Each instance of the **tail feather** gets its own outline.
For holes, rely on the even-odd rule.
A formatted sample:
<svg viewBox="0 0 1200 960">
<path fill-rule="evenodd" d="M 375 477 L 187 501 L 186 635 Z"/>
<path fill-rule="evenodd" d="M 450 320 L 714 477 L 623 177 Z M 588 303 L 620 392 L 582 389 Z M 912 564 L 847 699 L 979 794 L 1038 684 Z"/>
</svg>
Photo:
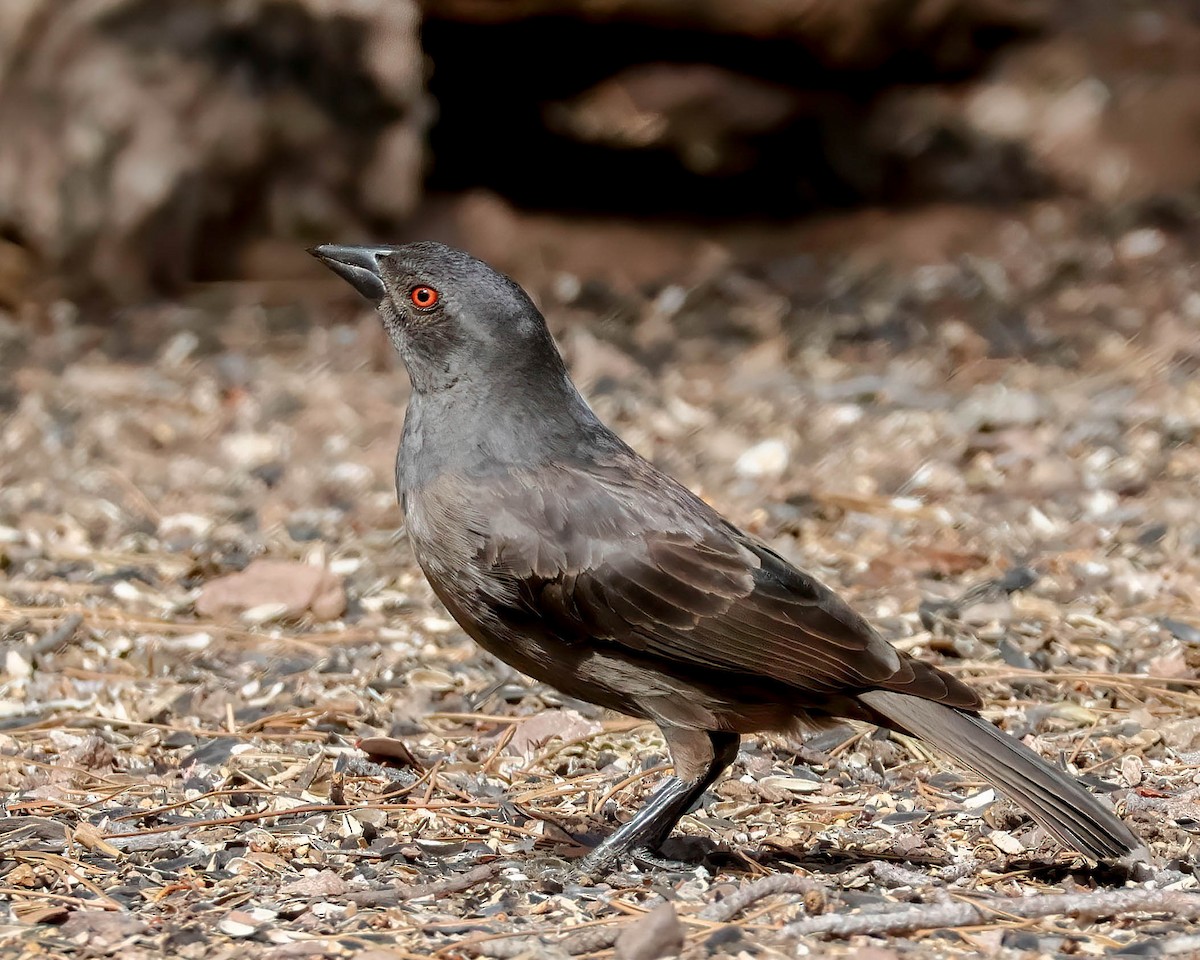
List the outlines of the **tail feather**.
<svg viewBox="0 0 1200 960">
<path fill-rule="evenodd" d="M 979 715 L 913 696 L 889 691 L 870 691 L 858 695 L 858 699 L 885 721 L 885 725 L 927 741 L 991 783 L 1066 845 L 1096 860 L 1145 857 L 1145 845 L 1108 807 L 1073 778 L 1049 765 L 1040 756 Z"/>
</svg>

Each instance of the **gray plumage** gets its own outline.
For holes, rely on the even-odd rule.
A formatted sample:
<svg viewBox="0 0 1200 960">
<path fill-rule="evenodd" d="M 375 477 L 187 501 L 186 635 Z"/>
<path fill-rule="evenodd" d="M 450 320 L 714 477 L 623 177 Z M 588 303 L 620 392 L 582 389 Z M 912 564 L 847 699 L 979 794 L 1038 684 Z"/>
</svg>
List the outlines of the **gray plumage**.
<svg viewBox="0 0 1200 960">
<path fill-rule="evenodd" d="M 389 336 L 405 361 L 413 386 L 397 466 L 397 486 L 414 552 L 435 593 L 466 632 L 496 657 L 572 696 L 658 723 L 671 751 L 676 774 L 625 824 L 586 858 L 584 867 L 598 872 L 632 851 L 654 848 L 735 756 L 740 734 L 761 730 L 795 730 L 841 718 L 864 720 L 925 739 L 989 781 L 1065 843 L 1098 860 L 1142 854 L 1141 842 L 1105 805 L 1074 780 L 977 715 L 979 696 L 956 678 L 896 650 L 828 588 L 728 522 L 701 500 L 639 456 L 601 423 L 575 388 L 541 315 L 520 286 L 474 258 L 438 244 L 420 243 L 397 247 L 318 247 L 314 253 L 376 303 Z"/>
</svg>

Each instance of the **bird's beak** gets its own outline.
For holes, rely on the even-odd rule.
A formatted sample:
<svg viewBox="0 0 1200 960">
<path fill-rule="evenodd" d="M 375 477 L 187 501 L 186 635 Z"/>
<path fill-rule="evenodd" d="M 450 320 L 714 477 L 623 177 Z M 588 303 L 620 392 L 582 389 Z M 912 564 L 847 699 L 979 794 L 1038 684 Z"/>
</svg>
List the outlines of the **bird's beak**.
<svg viewBox="0 0 1200 960">
<path fill-rule="evenodd" d="M 386 290 L 379 271 L 378 258 L 394 252 L 396 248 L 385 246 L 323 244 L 308 251 L 348 282 L 367 299 L 377 303 L 385 296 Z"/>
</svg>

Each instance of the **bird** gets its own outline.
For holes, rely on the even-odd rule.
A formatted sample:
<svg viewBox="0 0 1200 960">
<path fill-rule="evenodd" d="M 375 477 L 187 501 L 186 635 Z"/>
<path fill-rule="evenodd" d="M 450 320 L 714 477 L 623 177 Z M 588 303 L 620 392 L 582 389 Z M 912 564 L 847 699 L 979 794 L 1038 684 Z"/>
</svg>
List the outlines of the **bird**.
<svg viewBox="0 0 1200 960">
<path fill-rule="evenodd" d="M 1143 862 L 1149 852 L 1127 825 L 1078 781 L 980 715 L 980 694 L 957 678 L 896 648 L 834 591 L 738 526 L 633 450 L 600 420 L 574 384 L 542 314 L 522 286 L 477 258 L 436 242 L 397 245 L 321 245 L 309 251 L 374 304 L 412 382 L 395 469 L 398 497 L 415 558 L 437 598 L 466 633 L 499 660 L 571 697 L 657 724 L 674 769 L 638 810 L 577 864 L 584 876 L 603 875 L 624 862 L 661 863 L 660 845 L 736 758 L 743 735 L 767 730 L 795 734 L 845 720 L 866 722 L 927 742 L 991 784 L 1068 847 L 1096 861 Z"/>
</svg>

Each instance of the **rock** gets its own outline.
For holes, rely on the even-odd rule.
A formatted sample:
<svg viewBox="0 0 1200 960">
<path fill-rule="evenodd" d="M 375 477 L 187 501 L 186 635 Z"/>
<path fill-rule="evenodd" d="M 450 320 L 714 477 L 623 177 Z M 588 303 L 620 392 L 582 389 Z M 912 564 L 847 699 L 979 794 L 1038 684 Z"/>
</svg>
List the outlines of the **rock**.
<svg viewBox="0 0 1200 960">
<path fill-rule="evenodd" d="M 1119 767 L 1122 781 L 1129 787 L 1136 787 L 1142 783 L 1145 773 L 1145 763 L 1141 758 L 1135 755 L 1128 755 L 1122 759 Z"/>
<path fill-rule="evenodd" d="M 146 932 L 148 926 L 141 920 L 129 913 L 92 910 L 73 911 L 61 928 L 61 934 L 70 940 L 82 936 L 87 938 L 87 942 L 92 949 L 98 949 Z"/>
<path fill-rule="evenodd" d="M 268 433 L 240 432 L 225 435 L 221 440 L 221 449 L 226 458 L 238 468 L 248 471 L 259 469 L 264 465 L 287 458 L 279 438 Z"/>
<path fill-rule="evenodd" d="M 740 477 L 774 479 L 782 475 L 787 468 L 790 460 L 790 455 L 787 445 L 782 441 L 774 439 L 760 442 L 743 453 L 735 463 L 735 471 Z"/>
<path fill-rule="evenodd" d="M 991 843 L 1004 853 L 1013 856 L 1019 855 L 1025 851 L 1025 846 L 1019 839 L 1006 831 L 998 830 L 992 830 L 989 836 Z"/>
<path fill-rule="evenodd" d="M 318 872 L 309 874 L 282 886 L 279 890 L 280 895 L 303 897 L 328 897 L 342 895 L 350 889 L 349 884 L 333 871 L 327 869 Z"/>
<path fill-rule="evenodd" d="M 1159 625 L 1174 637 L 1187 643 L 1200 643 L 1200 628 L 1188 623 L 1175 619 L 1164 617 L 1159 620 Z"/>
<path fill-rule="evenodd" d="M 295 619 L 310 613 L 316 620 L 335 619 L 346 610 L 346 597 L 341 581 L 324 568 L 296 561 L 256 560 L 242 571 L 207 582 L 195 603 L 196 612 L 203 616 L 217 618 L 234 618 L 251 611 L 271 608 L 273 615 L 268 619 Z"/>
<path fill-rule="evenodd" d="M 1192 718 L 1185 718 L 1165 722 L 1158 725 L 1157 730 L 1165 744 L 1178 752 L 1187 753 L 1200 749 L 1200 719 Z"/>
<path fill-rule="evenodd" d="M 684 930 L 673 905 L 667 901 L 624 929 L 615 942 L 616 956 L 621 960 L 654 960 L 677 955 L 681 952 L 684 941 Z"/>
<path fill-rule="evenodd" d="M 215 521 L 211 518 L 189 513 L 181 513 L 162 517 L 158 524 L 158 535 L 161 540 L 170 544 L 195 544 L 207 537 L 215 527 Z"/>
<path fill-rule="evenodd" d="M 288 238 L 300 259 L 305 238 L 360 232 L 365 217 L 409 215 L 419 193 L 424 167 L 423 137 L 429 115 L 422 105 L 424 64 L 417 37 L 418 11 L 412 0 L 366 3 L 355 0 L 276 0 L 260 3 L 220 0 L 184 5 L 153 0 L 56 0 L 6 0 L 0 7 L 0 215 L 0 221 L 44 267 L 59 271 L 69 291 L 98 289 L 125 301 L 192 280 L 198 271 L 234 271 L 254 234 Z"/>
<path fill-rule="evenodd" d="M 1189 190 L 1200 155 L 1200 74 L 1196 58 L 1181 52 L 1194 50 L 1198 35 L 1195 22 L 1165 7 L 1155 13 L 1162 19 L 1163 32 L 1155 42 L 1133 42 L 1138 12 L 1073 18 L 1069 29 L 1051 30 L 1037 42 L 1013 46 L 999 57 L 989 75 L 965 101 L 968 107 L 955 118 L 973 134 L 992 138 L 996 152 L 1018 153 L 1032 173 L 1068 191 L 1104 202 L 1129 202 Z M 1164 235 L 1152 227 L 1127 233 L 1117 244 L 1118 257 L 1128 262 L 1152 256 L 1166 244 Z M 1178 69 L 1162 69 L 1178 51 L 1183 55 Z M 959 114 L 959 107 L 946 101 L 945 113 Z M 944 116 L 940 122 L 946 129 L 954 128 L 954 121 Z M 1118 36 L 1123 55 L 1113 52 Z M 1156 75 L 1156 82 L 1137 82 Z"/>
<path fill-rule="evenodd" d="M 1166 236 L 1161 230 L 1150 228 L 1141 228 L 1127 233 L 1118 241 L 1116 249 L 1119 256 L 1124 260 L 1129 261 L 1152 257 L 1160 253 L 1166 245 Z"/>
<path fill-rule="evenodd" d="M 804 793 L 821 791 L 823 785 L 821 781 L 795 777 L 779 776 L 768 776 L 758 781 L 758 788 L 767 791 L 782 791 L 794 793 Z"/>
<path fill-rule="evenodd" d="M 232 911 L 218 922 L 217 927 L 223 933 L 234 938 L 245 938 L 253 936 L 258 929 L 259 925 L 250 914 L 242 911 Z"/>
<path fill-rule="evenodd" d="M 976 389 L 955 409 L 953 415 L 964 431 L 985 430 L 1017 426 L 1028 426 L 1039 421 L 1046 413 L 1044 401 L 1031 391 L 1011 389 L 1002 384 L 990 384 Z"/>
</svg>

